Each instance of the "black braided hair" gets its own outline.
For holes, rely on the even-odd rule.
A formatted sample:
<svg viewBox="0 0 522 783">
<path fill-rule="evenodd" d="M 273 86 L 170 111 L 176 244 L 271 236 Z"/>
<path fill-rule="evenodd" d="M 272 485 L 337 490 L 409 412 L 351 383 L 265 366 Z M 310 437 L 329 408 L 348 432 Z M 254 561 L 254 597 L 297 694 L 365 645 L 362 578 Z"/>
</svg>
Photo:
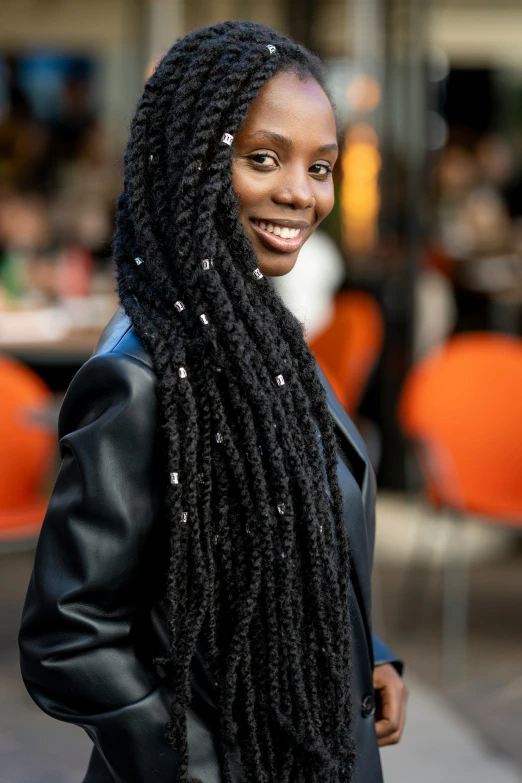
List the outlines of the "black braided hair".
<svg viewBox="0 0 522 783">
<path fill-rule="evenodd" d="M 266 26 L 233 20 L 191 33 L 174 44 L 147 82 L 134 117 L 126 152 L 124 190 L 119 200 L 115 245 L 120 301 L 154 362 L 166 459 L 165 490 L 171 550 L 166 586 L 171 651 L 161 660 L 171 675 L 175 695 L 166 739 L 180 751 L 179 782 L 188 780 L 187 708 L 191 698 L 191 664 L 197 643 L 204 643 L 219 713 L 219 750 L 224 782 L 232 783 L 231 754 L 239 757 L 244 783 L 348 783 L 355 758 L 351 733 L 349 597 L 349 559 L 337 469 L 337 439 L 322 387 L 300 325 L 257 269 L 257 257 L 241 226 L 231 171 L 231 147 L 220 141 L 224 133 L 236 134 L 261 86 L 281 70 L 316 80 L 326 90 L 322 66 L 313 54 Z"/>
</svg>

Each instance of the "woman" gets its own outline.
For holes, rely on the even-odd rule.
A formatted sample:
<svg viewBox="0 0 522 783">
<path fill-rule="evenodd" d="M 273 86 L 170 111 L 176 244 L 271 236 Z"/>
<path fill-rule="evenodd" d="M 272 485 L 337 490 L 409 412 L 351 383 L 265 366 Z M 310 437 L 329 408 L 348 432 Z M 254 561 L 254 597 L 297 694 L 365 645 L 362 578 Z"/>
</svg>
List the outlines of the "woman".
<svg viewBox="0 0 522 783">
<path fill-rule="evenodd" d="M 147 83 L 132 124 L 126 155 L 124 191 L 119 201 L 115 247 L 121 309 L 107 327 L 92 358 L 79 371 L 66 395 L 60 418 L 62 464 L 40 538 L 20 634 L 22 672 L 31 697 L 50 715 L 84 727 L 95 745 L 85 783 L 156 783 L 193 780 L 295 783 L 378 782 L 381 776 L 377 745 L 398 741 L 404 719 L 405 688 L 384 647 L 372 684 L 369 581 L 374 508 L 374 480 L 363 445 L 307 350 L 302 328 L 275 293 L 267 278 L 291 271 L 303 243 L 333 207 L 332 171 L 337 155 L 335 120 L 319 63 L 309 52 L 268 28 L 244 22 L 228 22 L 187 35 L 169 51 Z M 372 687 L 381 695 L 376 734 Z"/>
</svg>

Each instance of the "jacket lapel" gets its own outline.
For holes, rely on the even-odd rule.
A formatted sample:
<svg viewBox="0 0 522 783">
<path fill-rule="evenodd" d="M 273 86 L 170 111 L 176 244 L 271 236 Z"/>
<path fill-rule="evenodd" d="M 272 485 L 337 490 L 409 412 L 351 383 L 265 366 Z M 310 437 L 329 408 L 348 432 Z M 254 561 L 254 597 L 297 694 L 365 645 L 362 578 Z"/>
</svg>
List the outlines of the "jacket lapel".
<svg viewBox="0 0 522 783">
<path fill-rule="evenodd" d="M 362 498 L 363 519 L 359 518 L 358 504 L 345 503 L 345 517 L 349 540 L 352 564 L 352 579 L 355 583 L 354 588 L 360 604 L 366 630 L 371 647 L 371 568 L 373 557 L 373 546 L 375 530 L 375 509 L 376 487 L 375 473 L 369 459 L 364 442 L 352 421 L 339 401 L 324 374 L 318 366 L 318 374 L 327 394 L 328 405 L 341 439 L 342 452 L 337 459 L 345 466 L 339 465 L 339 472 L 341 487 L 346 498 L 343 476 L 343 470 L 349 470 L 359 487 Z"/>
</svg>

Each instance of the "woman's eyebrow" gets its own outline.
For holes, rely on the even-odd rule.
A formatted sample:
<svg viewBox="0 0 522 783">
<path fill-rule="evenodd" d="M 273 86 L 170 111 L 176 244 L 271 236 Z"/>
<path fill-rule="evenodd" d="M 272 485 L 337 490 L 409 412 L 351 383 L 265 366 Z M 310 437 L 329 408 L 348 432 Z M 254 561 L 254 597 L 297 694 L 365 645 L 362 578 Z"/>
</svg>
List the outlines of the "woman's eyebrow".
<svg viewBox="0 0 522 783">
<path fill-rule="evenodd" d="M 278 133 L 271 131 L 261 129 L 245 137 L 248 139 L 266 139 L 280 144 L 290 149 L 292 149 L 294 145 L 292 140 Z M 334 152 L 338 152 L 338 145 L 335 143 L 322 145 L 316 149 L 316 153 Z"/>
<path fill-rule="evenodd" d="M 294 146 L 292 141 L 288 138 L 278 133 L 262 129 L 250 134 L 245 138 L 252 139 L 256 138 L 267 139 L 278 143 L 291 149 Z"/>
<path fill-rule="evenodd" d="M 331 144 L 326 144 L 319 147 L 316 151 L 318 153 L 333 152 L 338 153 L 339 149 L 337 144 L 335 143 L 329 143 Z"/>
</svg>

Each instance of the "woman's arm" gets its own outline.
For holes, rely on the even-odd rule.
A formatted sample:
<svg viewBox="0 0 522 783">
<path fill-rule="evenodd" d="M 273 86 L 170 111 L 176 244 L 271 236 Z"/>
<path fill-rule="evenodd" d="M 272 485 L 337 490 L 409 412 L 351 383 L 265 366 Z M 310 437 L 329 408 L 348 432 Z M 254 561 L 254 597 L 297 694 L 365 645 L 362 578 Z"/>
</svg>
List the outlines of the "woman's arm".
<svg viewBox="0 0 522 783">
<path fill-rule="evenodd" d="M 374 666 L 390 664 L 397 670 L 398 674 L 402 676 L 404 668 L 404 662 L 399 657 L 395 655 L 387 645 L 374 633 L 372 637 L 373 641 Z"/>
<path fill-rule="evenodd" d="M 91 358 L 74 378 L 61 409 L 59 426 L 61 466 L 42 529 L 24 610 L 19 640 L 22 673 L 27 689 L 38 706 L 53 717 L 82 726 L 95 743 L 117 783 L 161 783 L 175 779 L 177 755 L 164 738 L 172 695 L 149 660 L 140 660 L 133 644 L 133 623 L 139 610 L 150 604 L 152 579 L 150 562 L 161 525 L 159 476 L 156 437 L 157 417 L 154 373 L 138 359 L 112 352 Z"/>
</svg>

